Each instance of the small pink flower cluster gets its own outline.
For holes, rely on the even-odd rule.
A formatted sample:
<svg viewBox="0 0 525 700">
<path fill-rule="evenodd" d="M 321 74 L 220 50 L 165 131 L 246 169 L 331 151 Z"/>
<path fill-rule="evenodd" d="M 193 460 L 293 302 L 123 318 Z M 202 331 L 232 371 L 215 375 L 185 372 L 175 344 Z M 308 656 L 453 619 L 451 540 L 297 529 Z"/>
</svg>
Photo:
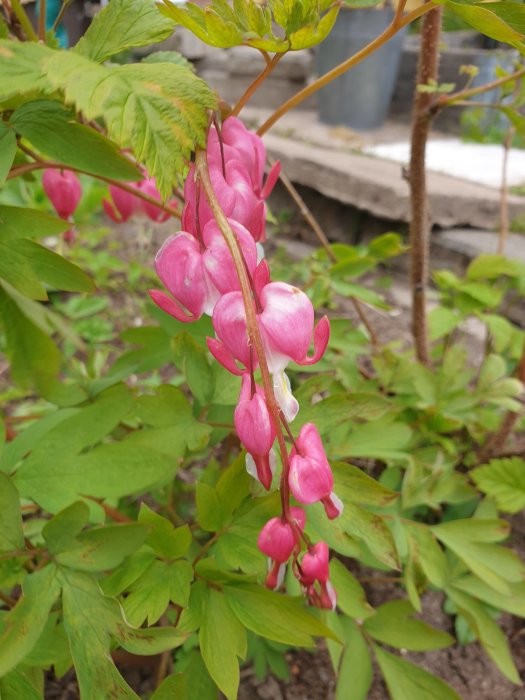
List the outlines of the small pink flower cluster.
<svg viewBox="0 0 525 700">
<path fill-rule="evenodd" d="M 49 168 L 44 171 L 42 179 L 43 190 L 53 206 L 59 217 L 73 224 L 72 217 L 78 206 L 82 193 L 81 181 L 73 171 L 53 169 Z M 66 243 L 73 243 L 75 238 L 75 232 L 73 227 L 63 233 L 63 238 Z"/>
<path fill-rule="evenodd" d="M 180 321 L 191 322 L 206 314 L 211 315 L 216 337 L 207 339 L 208 348 L 217 361 L 233 374 L 242 376 L 240 397 L 234 414 L 235 429 L 247 453 L 247 471 L 267 489 L 271 488 L 276 462 L 273 446 L 278 432 L 282 430 L 278 418 L 269 408 L 264 389 L 256 383 L 257 356 L 249 340 L 243 296 L 232 256 L 213 214 L 192 164 L 184 186 L 185 204 L 182 216 L 182 230 L 168 239 L 155 257 L 156 270 L 167 291 L 150 290 L 150 296 L 158 306 Z M 220 130 L 213 126 L 209 131 L 206 154 L 210 178 L 215 195 L 227 218 L 242 253 L 254 300 L 259 330 L 281 420 L 291 436 L 288 425 L 296 416 L 299 406 L 291 391 L 285 370 L 290 360 L 304 366 L 313 364 L 321 358 L 327 346 L 330 329 L 326 316 L 314 327 L 314 308 L 304 292 L 284 282 L 271 282 L 268 264 L 261 256 L 261 242 L 265 240 L 266 200 L 279 176 L 279 164 L 274 165 L 264 182 L 265 149 L 261 139 L 234 117 L 228 117 Z M 281 584 L 287 562 L 293 555 L 293 568 L 312 604 L 331 609 L 335 604 L 335 593 L 328 580 L 328 547 L 322 542 L 312 547 L 303 532 L 306 518 L 303 508 L 291 507 L 285 502 L 281 517 L 272 519 L 264 526 L 258 541 L 259 549 L 270 558 L 267 586 L 274 589 Z M 333 492 L 333 476 L 317 428 L 312 424 L 305 424 L 294 441 L 290 454 L 283 455 L 282 492 L 293 496 L 301 504 L 323 503 L 328 518 L 333 519 L 342 512 L 342 504 Z M 304 541 L 309 550 L 298 560 Z M 310 357 L 307 352 L 313 341 L 314 351 Z"/>
<path fill-rule="evenodd" d="M 160 223 L 166 221 L 171 215 L 154 204 L 135 196 L 131 193 L 114 185 L 110 185 L 109 188 L 110 199 L 104 199 L 102 203 L 106 214 L 116 223 L 122 223 L 126 222 L 133 216 L 137 216 L 144 215 L 152 221 L 156 223 Z M 144 172 L 145 178 L 139 182 L 130 182 L 126 184 L 140 192 L 147 195 L 161 203 L 161 198 L 156 186 L 155 179 L 149 177 Z M 176 206 L 175 202 L 171 204 Z"/>
</svg>

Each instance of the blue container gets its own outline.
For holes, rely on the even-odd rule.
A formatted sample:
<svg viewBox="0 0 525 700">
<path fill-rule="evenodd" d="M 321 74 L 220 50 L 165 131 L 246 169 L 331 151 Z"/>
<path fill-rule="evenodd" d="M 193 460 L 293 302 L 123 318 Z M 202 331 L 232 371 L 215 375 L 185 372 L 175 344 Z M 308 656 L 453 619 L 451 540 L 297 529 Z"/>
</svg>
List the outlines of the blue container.
<svg viewBox="0 0 525 700">
<path fill-rule="evenodd" d="M 383 124 L 388 114 L 397 78 L 405 35 L 408 28 L 405 27 L 381 47 L 363 61 L 320 90 L 318 94 L 318 109 L 321 122 L 333 125 L 343 125 L 362 130 L 378 128 Z M 324 74 L 363 48 L 384 31 L 392 21 L 394 14 L 393 8 L 371 9 L 349 9 L 343 8 L 340 12 L 334 27 L 328 38 L 319 46 L 317 56 L 317 67 L 320 75 Z"/>
</svg>

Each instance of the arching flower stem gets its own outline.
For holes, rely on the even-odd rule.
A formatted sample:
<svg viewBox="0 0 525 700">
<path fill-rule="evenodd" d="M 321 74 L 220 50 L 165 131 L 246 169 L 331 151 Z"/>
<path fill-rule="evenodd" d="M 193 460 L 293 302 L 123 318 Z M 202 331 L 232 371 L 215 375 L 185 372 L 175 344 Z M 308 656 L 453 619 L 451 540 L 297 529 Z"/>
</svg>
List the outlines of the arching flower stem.
<svg viewBox="0 0 525 700">
<path fill-rule="evenodd" d="M 255 350 L 261 371 L 262 383 L 269 412 L 275 428 L 282 460 L 282 471 L 280 488 L 282 507 L 282 515 L 286 522 L 291 522 L 290 507 L 290 494 L 288 480 L 290 467 L 285 440 L 280 421 L 280 409 L 274 396 L 272 379 L 269 371 L 262 339 L 258 326 L 255 302 L 241 249 L 215 194 L 209 173 L 205 151 L 199 149 L 196 153 L 195 166 L 210 208 L 230 251 L 239 281 L 246 315 L 247 328 L 250 344 Z"/>
</svg>

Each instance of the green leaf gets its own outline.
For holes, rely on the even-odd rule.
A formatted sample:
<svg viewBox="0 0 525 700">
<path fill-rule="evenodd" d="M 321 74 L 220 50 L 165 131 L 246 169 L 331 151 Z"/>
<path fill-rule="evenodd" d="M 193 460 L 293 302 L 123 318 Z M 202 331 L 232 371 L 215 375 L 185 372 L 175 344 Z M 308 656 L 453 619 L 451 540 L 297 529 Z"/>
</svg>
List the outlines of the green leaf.
<svg viewBox="0 0 525 700">
<path fill-rule="evenodd" d="M 16 135 L 13 129 L 5 122 L 0 120 L 0 186 L 4 183 L 10 170 L 14 160 L 17 148 Z"/>
<path fill-rule="evenodd" d="M 55 565 L 51 564 L 25 577 L 23 584 L 23 593 L 16 606 L 3 618 L 4 628 L 0 638 L 0 677 L 19 664 L 31 650 L 34 646 L 45 627 L 49 613 L 60 592 L 60 588 L 56 575 L 57 571 Z"/>
<path fill-rule="evenodd" d="M 224 515 L 220 499 L 215 488 L 205 483 L 201 482 L 196 485 L 196 493 L 197 519 L 203 529 L 210 532 L 215 532 L 221 529 L 224 522 Z"/>
<path fill-rule="evenodd" d="M 490 586 L 476 576 L 468 575 L 454 580 L 453 587 L 467 593 L 490 606 L 509 612 L 520 617 L 525 617 L 525 582 L 521 582 L 513 584 L 508 584 L 509 590 L 509 595 L 503 595 L 497 592 Z"/>
<path fill-rule="evenodd" d="M 45 90 L 48 86 L 47 78 L 41 69 L 41 63 L 48 54 L 48 49 L 42 44 L 31 42 L 22 42 L 6 39 L 0 41 L 0 73 L 2 77 L 2 83 L 0 87 L 0 103 L 4 102 L 17 95 Z"/>
<path fill-rule="evenodd" d="M 512 658 L 508 642 L 502 630 L 486 611 L 482 605 L 467 595 L 454 589 L 447 589 L 447 592 L 454 602 L 461 613 L 467 620 L 486 652 L 505 676 L 512 682 L 516 684 L 521 684 L 520 677 Z"/>
<path fill-rule="evenodd" d="M 437 340 L 449 334 L 461 322 L 462 318 L 456 311 L 442 306 L 438 306 L 431 310 L 428 317 L 430 328 L 430 337 L 432 341 Z"/>
<path fill-rule="evenodd" d="M 343 462 L 332 462 L 331 465 L 334 476 L 334 490 L 344 502 L 351 502 L 360 505 L 367 505 L 380 507 L 392 504 L 399 496 L 399 494 L 387 488 L 371 477 L 361 469 L 353 465 Z"/>
<path fill-rule="evenodd" d="M 509 594 L 509 583 L 516 583 L 525 579 L 525 567 L 517 555 L 511 550 L 491 543 L 504 538 L 509 530 L 509 525 L 505 521 L 475 518 L 468 520 L 457 520 L 441 524 L 432 528 L 433 533 L 456 554 L 466 565 L 469 569 L 497 591 L 505 596 Z"/>
<path fill-rule="evenodd" d="M 194 72 L 195 68 L 193 64 L 178 51 L 155 51 L 142 59 L 142 63 L 172 63 L 186 68 Z"/>
<path fill-rule="evenodd" d="M 166 559 L 173 559 L 185 555 L 191 545 L 192 539 L 192 535 L 188 525 L 184 525 L 175 529 L 173 524 L 166 518 L 153 511 L 144 503 L 142 502 L 138 518 L 139 523 L 149 525 L 150 529 L 145 542 L 152 547 L 156 554 Z"/>
<path fill-rule="evenodd" d="M 130 524 L 119 524 L 93 529 L 78 535 L 70 547 L 59 552 L 56 557 L 58 563 L 80 571 L 102 571 L 114 568 L 120 564 L 124 558 L 131 554 L 142 545 L 146 538 L 148 530 L 144 525 L 134 523 Z"/>
<path fill-rule="evenodd" d="M 296 422 L 298 428 L 309 422 L 315 422 L 320 432 L 324 433 L 336 425 L 347 421 L 351 418 L 357 418 L 365 420 L 377 420 L 393 409 L 391 401 L 377 394 L 362 392 L 364 393 L 338 394 L 322 400 L 312 405 L 302 403 Z"/>
<path fill-rule="evenodd" d="M 82 55 L 99 63 L 103 62 L 113 55 L 134 47 L 147 46 L 154 43 L 158 43 L 169 37 L 173 31 L 173 22 L 162 15 L 156 5 L 148 0 L 114 0 L 98 13 L 97 13 L 87 31 L 77 44 L 74 50 Z"/>
<path fill-rule="evenodd" d="M 110 136 L 121 148 L 131 148 L 136 158 L 145 165 L 150 175 L 156 178 L 156 184 L 162 196 L 167 197 L 171 194 L 172 186 L 181 180 L 188 159 L 197 144 L 203 144 L 207 120 L 207 110 L 215 108 L 216 98 L 205 83 L 187 69 L 173 64 L 135 64 L 107 67 L 98 66 L 78 55 L 69 53 L 66 65 L 61 52 L 47 62 L 48 76 L 54 87 L 65 91 L 66 101 L 84 113 L 88 119 L 103 118 Z"/>
<path fill-rule="evenodd" d="M 458 15 L 476 29 L 482 33 L 492 38 L 509 44 L 523 51 L 525 48 L 523 42 L 523 33 L 517 31 L 506 21 L 504 8 L 511 4 L 506 2 L 494 3 L 497 7 L 492 11 L 492 4 L 489 6 L 478 4 L 465 4 L 448 0 L 440 0 L 440 4 L 443 4 L 454 13 Z"/>
<path fill-rule="evenodd" d="M 177 365 L 185 375 L 187 382 L 192 393 L 200 403 L 205 404 L 209 402 L 213 396 L 215 389 L 214 373 L 208 361 L 206 351 L 186 332 L 180 334 L 172 340 L 172 345 L 175 355 Z"/>
<path fill-rule="evenodd" d="M 242 586 L 225 586 L 224 591 L 227 601 L 234 612 L 244 626 L 259 635 L 271 640 L 295 646 L 314 647 L 313 635 L 335 638 L 332 632 L 314 616 L 305 609 L 302 599 L 294 599 L 254 585 L 244 585 Z"/>
<path fill-rule="evenodd" d="M 17 490 L 8 476 L 0 472 L 0 552 L 4 552 L 22 549 L 24 546 L 24 538 L 22 526 L 22 516 L 21 511 L 20 498 Z"/>
<path fill-rule="evenodd" d="M 346 457 L 355 457 L 372 458 L 388 460 L 407 460 L 410 456 L 406 450 L 412 437 L 412 430 L 405 423 L 393 422 L 391 416 L 386 416 L 380 419 L 369 422 L 354 428 L 347 439 L 341 444 L 337 444 L 337 454 Z"/>
<path fill-rule="evenodd" d="M 345 614 L 352 618 L 365 619 L 373 615 L 375 611 L 371 605 L 367 602 L 365 593 L 361 585 L 345 566 L 337 559 L 333 558 L 330 563 L 330 580 L 337 592 L 337 605 Z"/>
<path fill-rule="evenodd" d="M 199 634 L 199 642 L 203 659 L 210 675 L 219 688 L 229 700 L 236 700 L 239 683 L 239 668 L 238 657 L 244 659 L 247 652 L 247 644 L 246 631 L 232 611 L 224 594 L 214 589 L 209 589 L 205 615 Z"/>
<path fill-rule="evenodd" d="M 391 568 L 398 569 L 400 568 L 399 558 L 396 549 L 394 540 L 392 535 L 381 516 L 370 512 L 351 503 L 345 503 L 345 507 L 340 519 L 346 531 L 351 535 L 361 540 L 366 544 L 370 551 L 377 559 Z"/>
<path fill-rule="evenodd" d="M 419 667 L 374 645 L 375 656 L 385 679 L 392 700 L 406 700 L 413 698 L 419 700 L 462 700 L 457 693 L 439 678 Z"/>
<path fill-rule="evenodd" d="M 42 696 L 28 678 L 19 671 L 12 671 L 0 679 L 0 697 L 4 700 L 33 700 L 42 700 Z"/>
<path fill-rule="evenodd" d="M 477 257 L 472 261 L 467 269 L 466 277 L 470 280 L 488 280 L 497 279 L 502 276 L 519 277 L 523 275 L 525 265 L 516 260 L 513 260 L 500 255 L 482 254 Z M 500 3 L 491 3 L 491 9 Z M 484 8 L 479 7 L 474 9 L 484 10 Z"/>
<path fill-rule="evenodd" d="M 416 525 L 407 525 L 407 533 L 413 554 L 425 575 L 431 583 L 439 588 L 443 588 L 446 584 L 448 575 L 448 563 L 444 552 L 440 547 L 430 529 L 418 524 Z"/>
<path fill-rule="evenodd" d="M 187 700 L 187 687 L 185 674 L 180 673 L 176 673 L 165 678 L 155 692 L 151 696 L 150 700 L 174 700 L 175 697 L 178 700 Z"/>
<path fill-rule="evenodd" d="M 90 512 L 88 506 L 82 501 L 77 501 L 57 514 L 49 521 L 45 525 L 42 531 L 43 536 L 50 553 L 56 554 L 68 548 L 74 541 L 76 537 L 86 525 L 88 521 Z"/>
<path fill-rule="evenodd" d="M 24 387 L 34 384 L 42 392 L 51 386 L 57 375 L 60 367 L 60 353 L 54 342 L 49 338 L 48 334 L 43 331 L 28 318 L 18 304 L 15 290 L 5 284 L 0 284 L 0 317 L 4 326 L 6 343 L 6 352 L 11 364 L 11 374 L 15 382 Z"/>
<path fill-rule="evenodd" d="M 357 624 L 350 620 L 343 619 L 345 645 L 337 670 L 337 684 L 335 696 L 335 700 L 366 700 L 372 682 L 373 674 L 372 664 L 367 644 Z"/>
<path fill-rule="evenodd" d="M 17 238 L 45 237 L 57 235 L 67 230 L 70 226 L 69 222 L 59 219 L 48 214 L 34 209 L 10 206 L 0 204 L 0 238 L 7 242 Z"/>
<path fill-rule="evenodd" d="M 30 240 L 23 239 L 16 242 L 16 249 L 18 253 L 26 257 L 31 269 L 39 279 L 47 284 L 53 289 L 62 291 L 81 292 L 92 292 L 96 288 L 93 280 L 77 266 L 45 247 Z"/>
<path fill-rule="evenodd" d="M 480 490 L 495 499 L 498 509 L 502 511 L 515 514 L 525 508 L 525 461 L 518 457 L 503 459 L 492 459 L 489 464 L 471 470 L 470 475 Z"/>
<path fill-rule="evenodd" d="M 406 600 L 395 600 L 384 603 L 376 610 L 376 614 L 364 621 L 364 629 L 376 640 L 397 648 L 413 651 L 428 651 L 447 647 L 454 643 L 454 638 L 447 633 L 436 629 L 425 623 L 412 617 L 415 611 L 410 602 Z"/>
<path fill-rule="evenodd" d="M 73 114 L 64 109 L 61 102 L 49 100 L 36 100 L 22 105 L 12 115 L 10 121 L 17 132 L 31 143 L 38 151 L 54 160 L 84 170 L 95 175 L 128 181 L 141 179 L 142 175 L 131 161 L 120 153 L 117 147 L 92 128 L 78 123 Z"/>
</svg>

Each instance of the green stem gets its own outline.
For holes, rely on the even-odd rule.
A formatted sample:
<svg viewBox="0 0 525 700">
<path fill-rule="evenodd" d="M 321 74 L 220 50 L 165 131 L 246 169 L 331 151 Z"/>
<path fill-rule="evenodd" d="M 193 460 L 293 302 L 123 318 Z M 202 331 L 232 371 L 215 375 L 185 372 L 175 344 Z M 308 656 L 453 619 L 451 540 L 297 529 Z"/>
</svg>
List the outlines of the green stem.
<svg viewBox="0 0 525 700">
<path fill-rule="evenodd" d="M 20 0 L 11 0 L 11 5 L 13 12 L 20 23 L 23 29 L 28 40 L 38 42 L 38 36 L 33 28 L 29 19 L 22 5 Z"/>
<path fill-rule="evenodd" d="M 208 169 L 205 150 L 198 150 L 196 154 L 196 171 L 202 185 L 211 210 L 231 253 L 240 285 L 246 315 L 247 329 L 250 344 L 255 350 L 258 359 L 267 406 L 274 425 L 281 455 L 283 467 L 281 478 L 281 497 L 283 516 L 288 522 L 290 518 L 289 491 L 288 477 L 290 468 L 287 449 L 280 421 L 280 408 L 277 403 L 273 390 L 273 384 L 268 367 L 261 335 L 258 324 L 255 303 L 241 248 L 218 201 L 213 188 Z"/>
<path fill-rule="evenodd" d="M 400 2 L 392 22 L 386 30 L 369 44 L 342 63 L 310 84 L 280 106 L 263 124 L 258 130 L 259 135 L 266 133 L 283 115 L 323 87 L 366 58 L 384 44 L 401 29 L 436 6 L 432 2 L 428 2 L 409 13 L 403 19 L 402 14 L 405 2 Z"/>
<path fill-rule="evenodd" d="M 488 92 L 504 85 L 509 82 L 513 81 L 525 76 L 525 67 L 512 74 L 477 87 L 465 89 L 445 96 L 441 96 L 435 104 L 430 108 L 433 114 L 445 107 L 456 104 L 459 101 L 464 101 L 472 97 Z M 491 106 L 484 104 L 482 106 Z"/>
</svg>

